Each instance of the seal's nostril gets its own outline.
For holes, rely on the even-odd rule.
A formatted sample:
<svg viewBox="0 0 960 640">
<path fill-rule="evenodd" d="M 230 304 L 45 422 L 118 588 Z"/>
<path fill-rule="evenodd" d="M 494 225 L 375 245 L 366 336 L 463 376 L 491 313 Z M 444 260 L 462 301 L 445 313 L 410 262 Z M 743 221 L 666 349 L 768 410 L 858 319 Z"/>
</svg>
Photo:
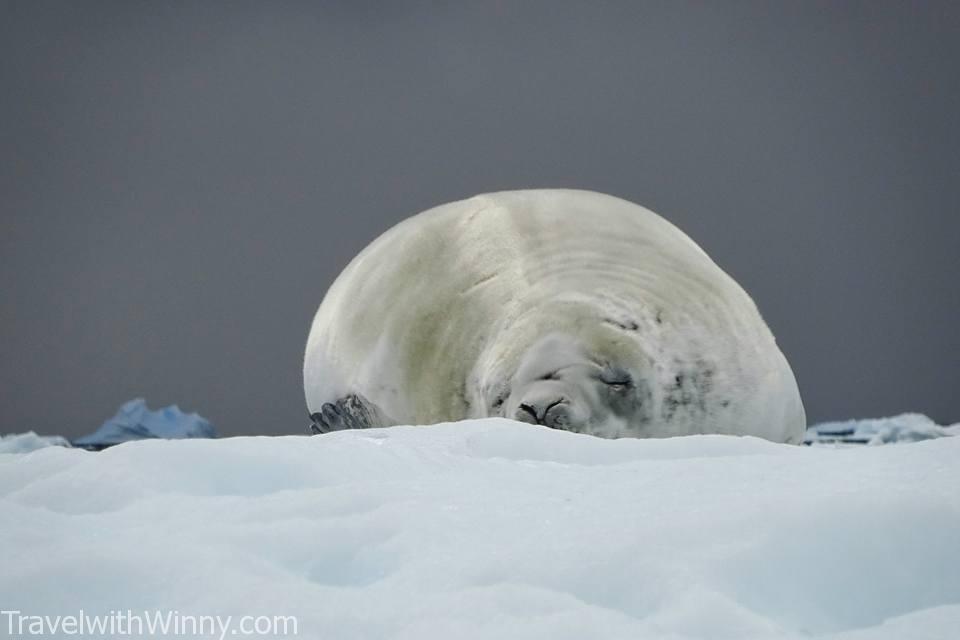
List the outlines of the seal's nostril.
<svg viewBox="0 0 960 640">
<path fill-rule="evenodd" d="M 562 397 L 549 405 L 545 410 L 541 419 L 541 424 L 554 429 L 565 429 L 569 426 L 570 420 L 570 413 L 567 401 Z"/>
<path fill-rule="evenodd" d="M 521 403 L 519 406 L 520 410 L 528 414 L 535 424 L 539 424 L 540 420 L 534 407 L 530 405 Z M 526 417 L 524 415 L 521 419 Z"/>
</svg>

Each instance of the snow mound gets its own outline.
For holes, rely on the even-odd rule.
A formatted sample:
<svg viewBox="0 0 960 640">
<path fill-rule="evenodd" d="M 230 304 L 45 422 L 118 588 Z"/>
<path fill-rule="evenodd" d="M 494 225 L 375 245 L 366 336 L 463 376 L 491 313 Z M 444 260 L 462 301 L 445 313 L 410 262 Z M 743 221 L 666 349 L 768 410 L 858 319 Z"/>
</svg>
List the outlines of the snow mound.
<svg viewBox="0 0 960 640">
<path fill-rule="evenodd" d="M 138 398 L 123 404 L 115 415 L 106 421 L 93 433 L 74 440 L 73 444 L 78 447 L 98 449 L 134 440 L 160 438 L 164 439 L 185 438 L 216 438 L 216 432 L 209 421 L 195 413 L 185 414 L 175 404 L 156 411 L 150 411 L 144 399 Z"/>
<path fill-rule="evenodd" d="M 0 543 L 6 551 L 0 585 L 2 608 L 37 615 L 163 610 L 200 615 L 293 615 L 303 638 L 544 638 L 710 638 L 949 638 L 960 625 L 960 438 L 942 438 L 902 446 L 849 448 L 799 447 L 728 436 L 699 436 L 661 440 L 606 440 L 497 419 L 441 425 L 338 432 L 311 437 L 156 440 L 129 443 L 98 453 L 49 447 L 25 456 L 0 456 L 0 499 L 4 515 Z"/>
<path fill-rule="evenodd" d="M 25 433 L 4 435 L 0 436 L 0 454 L 28 453 L 46 447 L 52 446 L 71 447 L 70 443 L 64 438 L 59 436 L 40 436 L 34 432 L 30 431 Z"/>
<path fill-rule="evenodd" d="M 810 427 L 807 431 L 804 444 L 866 444 L 873 445 L 903 442 L 912 442 L 960 434 L 960 424 L 946 427 L 938 425 L 926 415 L 914 413 L 905 413 L 898 416 L 874 419 L 851 420 L 821 423 Z"/>
</svg>

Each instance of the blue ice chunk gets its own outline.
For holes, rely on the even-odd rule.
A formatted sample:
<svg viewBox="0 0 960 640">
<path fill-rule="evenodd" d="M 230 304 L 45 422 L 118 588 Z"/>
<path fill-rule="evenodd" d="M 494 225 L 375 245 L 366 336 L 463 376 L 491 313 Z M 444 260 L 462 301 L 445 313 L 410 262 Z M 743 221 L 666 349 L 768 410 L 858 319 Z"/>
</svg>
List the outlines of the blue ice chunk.
<svg viewBox="0 0 960 640">
<path fill-rule="evenodd" d="M 926 415 L 914 413 L 906 413 L 896 416 L 872 419 L 860 419 L 820 423 L 809 427 L 804 440 L 804 444 L 869 444 L 873 445 L 903 442 L 912 442 L 954 435 L 955 427 L 946 427 L 938 425 Z"/>
<path fill-rule="evenodd" d="M 92 433 L 72 441 L 73 446 L 98 449 L 133 440 L 145 439 L 214 438 L 218 436 L 210 422 L 196 413 L 185 414 L 175 404 L 156 411 L 150 411 L 142 397 L 129 401 L 120 407 L 117 413 Z"/>
<path fill-rule="evenodd" d="M 0 436 L 0 454 L 10 454 L 27 453 L 51 446 L 71 447 L 70 443 L 64 438 L 60 436 L 41 436 L 32 431 L 28 432 L 16 434 L 8 434 Z"/>
</svg>

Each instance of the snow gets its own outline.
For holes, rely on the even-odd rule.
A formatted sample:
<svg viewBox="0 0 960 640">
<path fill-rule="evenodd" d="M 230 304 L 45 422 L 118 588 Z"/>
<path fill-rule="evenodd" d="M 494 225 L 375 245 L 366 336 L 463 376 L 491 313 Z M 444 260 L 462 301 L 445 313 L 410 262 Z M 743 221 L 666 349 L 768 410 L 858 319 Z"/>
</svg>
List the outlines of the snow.
<svg viewBox="0 0 960 640">
<path fill-rule="evenodd" d="M 156 411 L 150 411 L 144 399 L 136 398 L 122 405 L 115 415 L 106 421 L 95 432 L 72 441 L 75 446 L 90 448 L 101 448 L 129 441 L 150 438 L 216 438 L 216 433 L 210 422 L 195 413 L 185 414 L 175 404 Z"/>
<path fill-rule="evenodd" d="M 878 447 L 800 447 L 729 436 L 697 436 L 659 440 L 606 440 L 498 419 L 431 426 L 336 432 L 320 436 L 137 441 L 96 453 L 55 447 L 0 458 L 0 544 L 6 551 L 0 582 L 1 608 L 37 615 L 164 609 L 199 615 L 296 615 L 300 636 L 311 638 L 551 638 L 833 638 L 838 640 L 953 638 L 960 622 L 960 437 Z"/>
<path fill-rule="evenodd" d="M 821 423 L 810 427 L 805 437 L 805 444 L 865 444 L 874 445 L 898 442 L 911 442 L 960 434 L 960 424 L 945 427 L 938 425 L 926 415 L 914 413 L 905 413 L 897 416 L 875 419 L 851 420 Z"/>
<path fill-rule="evenodd" d="M 58 436 L 39 436 L 34 431 L 24 433 L 4 435 L 0 436 L 0 454 L 15 454 L 31 452 L 44 447 L 53 446 L 69 447 L 70 443 L 65 438 Z"/>
</svg>

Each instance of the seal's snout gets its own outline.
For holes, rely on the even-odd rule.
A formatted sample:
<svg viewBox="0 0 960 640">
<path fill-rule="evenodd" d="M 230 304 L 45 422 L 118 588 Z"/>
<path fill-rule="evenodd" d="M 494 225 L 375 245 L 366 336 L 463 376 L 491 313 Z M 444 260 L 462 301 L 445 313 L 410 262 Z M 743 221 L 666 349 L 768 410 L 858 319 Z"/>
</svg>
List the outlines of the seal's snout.
<svg viewBox="0 0 960 640">
<path fill-rule="evenodd" d="M 526 400 L 519 405 L 513 417 L 518 421 L 542 425 L 557 429 L 564 429 L 570 424 L 570 415 L 569 404 L 565 398 L 560 397 L 549 400 L 532 401 Z"/>
</svg>

